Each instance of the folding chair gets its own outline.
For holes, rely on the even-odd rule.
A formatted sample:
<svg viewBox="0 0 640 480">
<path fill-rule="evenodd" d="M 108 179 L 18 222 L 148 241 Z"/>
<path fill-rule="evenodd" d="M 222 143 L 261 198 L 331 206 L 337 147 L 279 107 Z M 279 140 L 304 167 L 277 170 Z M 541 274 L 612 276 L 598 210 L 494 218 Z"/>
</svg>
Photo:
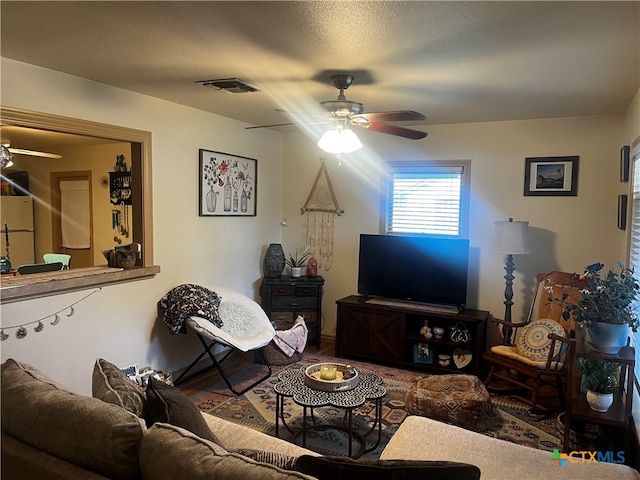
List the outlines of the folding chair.
<svg viewBox="0 0 640 480">
<path fill-rule="evenodd" d="M 211 287 L 210 289 L 218 294 L 221 298 L 219 314 L 224 326 L 219 328 L 206 319 L 194 316 L 190 317 L 186 323 L 196 334 L 204 349 L 195 359 L 180 375 L 173 383 L 178 384 L 187 380 L 205 370 L 200 370 L 187 377 L 186 374 L 207 354 L 213 365 L 218 371 L 228 387 L 234 394 L 241 395 L 258 384 L 271 376 L 272 371 L 260 349 L 271 341 L 275 335 L 275 331 L 269 319 L 259 305 L 245 295 L 223 287 Z M 265 364 L 266 373 L 252 384 L 240 390 L 236 390 L 222 367 L 223 362 L 236 350 L 244 352 L 257 350 Z M 215 357 L 213 350 L 216 345 L 230 348 L 219 360 Z"/>
<path fill-rule="evenodd" d="M 61 262 L 63 265 L 63 269 L 69 269 L 71 262 L 71 256 L 67 254 L 52 253 L 48 253 L 43 255 L 43 259 L 45 263 L 50 263 Z"/>
</svg>

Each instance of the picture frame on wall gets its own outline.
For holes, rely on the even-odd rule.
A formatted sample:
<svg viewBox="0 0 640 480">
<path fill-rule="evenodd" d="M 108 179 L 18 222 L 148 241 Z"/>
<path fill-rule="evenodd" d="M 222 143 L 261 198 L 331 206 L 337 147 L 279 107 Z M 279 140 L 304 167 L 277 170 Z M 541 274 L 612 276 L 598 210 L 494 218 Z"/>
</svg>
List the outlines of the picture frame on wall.
<svg viewBox="0 0 640 480">
<path fill-rule="evenodd" d="M 524 191 L 524 196 L 577 196 L 579 156 L 563 156 L 561 157 L 534 157 L 525 159 L 525 168 Z"/>
<path fill-rule="evenodd" d="M 620 182 L 629 182 L 630 162 L 630 146 L 626 145 L 621 148 L 620 157 Z"/>
<path fill-rule="evenodd" d="M 618 197 L 618 208 L 617 223 L 618 229 L 622 230 L 626 230 L 627 219 L 627 215 L 628 197 L 626 194 L 619 194 Z"/>
<path fill-rule="evenodd" d="M 199 216 L 256 216 L 257 176 L 257 159 L 204 149 L 199 149 Z"/>
</svg>

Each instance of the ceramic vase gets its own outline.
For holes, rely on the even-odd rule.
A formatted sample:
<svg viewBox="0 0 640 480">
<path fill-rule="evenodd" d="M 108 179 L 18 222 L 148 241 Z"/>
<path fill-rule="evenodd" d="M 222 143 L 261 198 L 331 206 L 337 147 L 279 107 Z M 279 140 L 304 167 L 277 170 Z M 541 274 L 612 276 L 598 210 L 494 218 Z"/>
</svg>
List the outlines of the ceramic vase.
<svg viewBox="0 0 640 480">
<path fill-rule="evenodd" d="M 627 344 L 627 339 L 629 327 L 628 324 L 612 324 L 601 322 L 590 322 L 586 328 L 586 340 L 592 349 L 602 353 L 613 354 L 617 354 L 619 350 Z"/>
<path fill-rule="evenodd" d="M 10 273 L 12 268 L 12 265 L 8 258 L 4 256 L 0 257 L 0 273 Z"/>
<path fill-rule="evenodd" d="M 281 244 L 271 243 L 267 249 L 264 259 L 264 272 L 266 276 L 276 277 L 281 275 L 285 267 L 285 254 Z"/>
<path fill-rule="evenodd" d="M 604 394 L 595 392 L 588 390 L 586 394 L 586 398 L 589 405 L 592 410 L 603 413 L 609 409 L 613 402 L 613 393 Z"/>
</svg>

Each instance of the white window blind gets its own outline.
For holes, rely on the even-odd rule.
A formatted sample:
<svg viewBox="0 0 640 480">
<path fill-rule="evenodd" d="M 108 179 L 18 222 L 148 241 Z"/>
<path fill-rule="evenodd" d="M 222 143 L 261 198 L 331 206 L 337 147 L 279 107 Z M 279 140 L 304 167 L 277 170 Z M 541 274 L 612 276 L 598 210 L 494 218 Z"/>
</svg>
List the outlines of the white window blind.
<svg viewBox="0 0 640 480">
<path fill-rule="evenodd" d="M 640 151 L 633 157 L 632 170 L 633 174 L 632 181 L 632 191 L 629 240 L 629 266 L 633 267 L 636 278 L 640 278 Z M 640 376 L 640 331 L 635 333 L 630 330 L 631 342 L 636 351 L 635 375 L 636 381 L 636 385 L 639 391 L 638 383 Z M 637 311 L 640 311 L 640 301 L 636 305 Z"/>
<path fill-rule="evenodd" d="M 386 233 L 412 233 L 453 236 L 463 236 L 465 232 L 466 216 L 467 181 L 465 177 L 468 173 L 468 167 L 460 163 L 430 165 L 423 162 L 411 164 L 394 165 L 390 171 L 386 210 Z"/>
</svg>

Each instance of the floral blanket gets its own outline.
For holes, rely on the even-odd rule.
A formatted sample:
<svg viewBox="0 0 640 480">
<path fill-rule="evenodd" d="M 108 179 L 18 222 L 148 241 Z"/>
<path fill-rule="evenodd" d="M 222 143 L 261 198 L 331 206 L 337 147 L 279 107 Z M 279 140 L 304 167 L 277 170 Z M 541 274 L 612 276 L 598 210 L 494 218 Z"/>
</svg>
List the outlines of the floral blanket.
<svg viewBox="0 0 640 480">
<path fill-rule="evenodd" d="M 163 321 L 168 328 L 171 334 L 187 333 L 185 322 L 190 316 L 197 316 L 208 320 L 220 329 L 224 325 L 219 314 L 219 308 L 221 300 L 220 296 L 216 293 L 202 286 L 191 284 L 184 284 L 172 289 L 158 301 L 158 311 Z"/>
</svg>

